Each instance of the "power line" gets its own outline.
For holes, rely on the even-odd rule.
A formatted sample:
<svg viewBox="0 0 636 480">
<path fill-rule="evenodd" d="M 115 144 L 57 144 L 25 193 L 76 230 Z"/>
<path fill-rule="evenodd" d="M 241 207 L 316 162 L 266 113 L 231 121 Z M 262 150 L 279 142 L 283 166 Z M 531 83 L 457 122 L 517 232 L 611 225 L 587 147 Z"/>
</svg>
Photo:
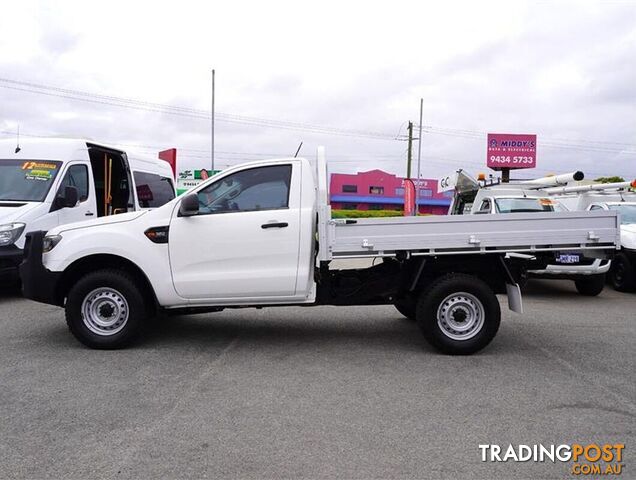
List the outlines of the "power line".
<svg viewBox="0 0 636 480">
<path fill-rule="evenodd" d="M 201 109 L 144 101 L 136 99 L 106 95 L 72 89 L 58 87 L 30 82 L 20 81 L 0 77 L 0 87 L 25 92 L 131 109 L 179 116 L 197 119 L 207 120 L 211 118 L 210 112 Z M 396 135 L 388 133 L 317 125 L 307 123 L 286 121 L 250 116 L 230 114 L 218 112 L 215 116 L 219 121 L 261 127 L 303 131 L 311 133 L 388 140 L 402 140 L 400 135 L 403 124 Z M 636 153 L 636 145 L 628 143 L 591 140 L 553 139 L 546 138 L 541 141 L 540 147 L 604 153 L 624 153 L 629 154 Z M 424 133 L 477 140 L 482 140 L 488 133 L 477 130 L 445 128 L 422 125 Z"/>
<path fill-rule="evenodd" d="M 25 92 L 100 104 L 108 105 L 137 110 L 154 112 L 193 118 L 210 120 L 211 116 L 210 112 L 204 110 L 138 100 L 129 98 L 104 95 L 83 91 L 75 90 L 28 82 L 23 82 L 0 77 L 0 87 Z M 348 129 L 317 125 L 307 123 L 277 120 L 259 117 L 230 114 L 219 112 L 214 116 L 217 120 L 230 123 L 236 123 L 264 127 L 306 131 L 313 133 L 391 140 L 397 140 L 393 134 L 373 131 Z"/>
</svg>

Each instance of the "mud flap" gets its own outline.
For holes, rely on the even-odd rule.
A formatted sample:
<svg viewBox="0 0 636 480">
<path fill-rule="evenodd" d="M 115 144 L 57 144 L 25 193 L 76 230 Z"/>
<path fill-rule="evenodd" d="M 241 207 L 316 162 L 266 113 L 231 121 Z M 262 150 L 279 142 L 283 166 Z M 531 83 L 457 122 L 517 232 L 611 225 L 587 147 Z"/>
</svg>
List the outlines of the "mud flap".
<svg viewBox="0 0 636 480">
<path fill-rule="evenodd" d="M 519 284 L 515 283 L 515 284 L 506 283 L 506 287 L 508 302 L 509 309 L 517 313 L 522 314 L 523 312 L 522 296 Z"/>
</svg>

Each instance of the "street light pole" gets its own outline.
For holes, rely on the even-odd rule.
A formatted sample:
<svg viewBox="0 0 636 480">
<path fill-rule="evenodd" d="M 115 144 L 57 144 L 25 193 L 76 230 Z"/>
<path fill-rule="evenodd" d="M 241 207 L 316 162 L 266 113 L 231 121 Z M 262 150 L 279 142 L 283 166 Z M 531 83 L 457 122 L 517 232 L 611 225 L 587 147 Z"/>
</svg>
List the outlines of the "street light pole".
<svg viewBox="0 0 636 480">
<path fill-rule="evenodd" d="M 215 71 L 216 70 L 212 69 L 212 86 L 211 109 L 211 170 L 214 171 L 215 167 L 215 151 L 214 153 L 215 147 L 214 143 L 215 141 Z"/>
</svg>

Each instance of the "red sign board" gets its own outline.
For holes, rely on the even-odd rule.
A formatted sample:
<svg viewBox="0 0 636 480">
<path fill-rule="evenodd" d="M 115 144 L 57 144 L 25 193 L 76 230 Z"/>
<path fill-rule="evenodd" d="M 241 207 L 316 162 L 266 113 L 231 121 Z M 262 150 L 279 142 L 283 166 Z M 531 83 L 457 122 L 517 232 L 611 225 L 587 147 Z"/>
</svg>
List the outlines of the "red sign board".
<svg viewBox="0 0 636 480">
<path fill-rule="evenodd" d="M 177 152 L 176 148 L 171 148 L 171 149 L 160 151 L 158 155 L 159 159 L 161 159 L 169 163 L 172 169 L 173 173 L 173 178 L 176 178 L 176 172 Z"/>
<path fill-rule="evenodd" d="M 410 179 L 404 179 L 404 216 L 414 216 L 416 213 L 415 208 L 415 199 L 416 193 L 414 181 Z"/>
<path fill-rule="evenodd" d="M 504 168 L 516 169 L 536 167 L 536 135 L 514 134 L 491 134 L 489 133 L 487 137 L 487 167 L 497 170 Z"/>
</svg>

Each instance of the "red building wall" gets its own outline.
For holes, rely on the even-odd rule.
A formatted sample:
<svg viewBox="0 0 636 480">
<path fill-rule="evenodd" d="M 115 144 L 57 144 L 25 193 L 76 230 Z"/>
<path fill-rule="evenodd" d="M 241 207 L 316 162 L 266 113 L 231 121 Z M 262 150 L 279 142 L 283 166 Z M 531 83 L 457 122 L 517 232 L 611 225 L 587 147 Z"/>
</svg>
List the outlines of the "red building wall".
<svg viewBox="0 0 636 480">
<path fill-rule="evenodd" d="M 378 169 L 354 174 L 341 174 L 337 173 L 331 174 L 330 183 L 330 201 L 333 209 L 350 209 L 365 210 L 372 209 L 403 210 L 404 189 L 404 178 Z M 419 190 L 419 213 L 425 213 L 443 215 L 447 213 L 448 207 L 451 199 L 443 193 L 437 192 L 437 180 L 431 179 L 420 179 L 419 184 L 415 179 L 416 186 Z"/>
</svg>

